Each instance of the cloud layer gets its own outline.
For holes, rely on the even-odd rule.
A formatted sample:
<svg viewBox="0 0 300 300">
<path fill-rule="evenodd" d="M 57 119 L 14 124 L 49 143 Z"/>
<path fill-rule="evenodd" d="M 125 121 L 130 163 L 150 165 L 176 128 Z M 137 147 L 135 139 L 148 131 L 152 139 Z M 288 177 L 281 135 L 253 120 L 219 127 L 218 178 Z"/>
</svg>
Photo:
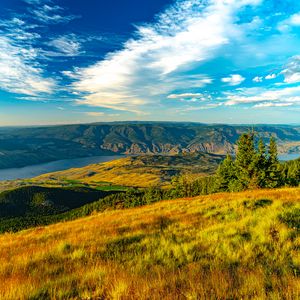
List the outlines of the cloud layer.
<svg viewBox="0 0 300 300">
<path fill-rule="evenodd" d="M 43 72 L 40 65 L 37 61 L 38 54 L 37 50 L 29 46 L 28 47 L 20 46 L 14 38 L 0 36 L 0 87 L 4 90 L 14 93 L 34 96 L 43 93 L 51 93 L 55 85 L 55 81 L 53 79 L 44 77 Z"/>
<path fill-rule="evenodd" d="M 15 95 L 16 99 L 36 101 L 52 101 L 58 95 L 62 102 L 71 102 L 87 116 L 96 117 L 120 114 L 129 118 L 149 118 L 159 116 L 162 120 L 166 115 L 176 119 L 178 112 L 183 115 L 200 115 L 202 110 L 217 111 L 224 115 L 236 107 L 240 108 L 268 110 L 278 110 L 290 107 L 300 107 L 300 4 L 292 0 L 286 0 L 285 4 L 274 0 L 176 0 L 162 12 L 153 18 L 154 22 L 135 25 L 135 30 L 127 40 L 104 32 L 100 35 L 90 32 L 73 32 L 72 26 L 67 26 L 69 22 L 82 20 L 71 9 L 64 7 L 56 0 L 23 0 L 24 10 L 20 13 L 13 13 L 6 19 L 0 20 L 0 89 Z M 118 49 L 97 53 L 101 48 Z M 97 107 L 91 112 L 87 106 Z"/>
<path fill-rule="evenodd" d="M 51 40 L 47 43 L 47 48 L 52 47 L 53 51 L 43 49 L 43 45 L 41 32 L 46 30 L 45 24 L 69 23 L 75 16 L 66 15 L 64 9 L 49 0 L 22 0 L 28 4 L 27 13 L 17 14 L 19 13 L 12 14 L 10 18 L 0 20 L 0 89 L 16 94 L 29 96 L 16 99 L 32 100 L 37 101 L 47 99 L 46 94 L 52 95 L 58 89 L 60 84 L 52 74 L 48 74 L 46 68 L 49 61 L 48 56 L 74 56 L 80 54 L 80 43 L 76 42 L 76 38 L 73 34 L 58 37 Z M 38 24 L 40 21 L 43 25 Z"/>
<path fill-rule="evenodd" d="M 186 90 L 204 87 L 212 83 L 213 79 L 205 73 L 198 72 L 192 76 L 189 71 L 194 70 L 216 55 L 220 49 L 233 41 L 237 41 L 243 37 L 244 24 L 238 24 L 236 14 L 246 6 L 255 6 L 259 4 L 260 0 L 244 0 L 240 1 L 216 0 L 205 3 L 194 0 L 188 1 L 179 1 L 165 12 L 159 15 L 155 24 L 147 24 L 137 27 L 136 38 L 130 40 L 125 43 L 123 50 L 108 54 L 105 59 L 89 67 L 82 69 L 76 69 L 70 76 L 77 79 L 73 85 L 74 90 L 85 94 L 81 103 L 90 105 L 122 110 L 137 111 L 136 107 L 153 103 L 158 101 L 171 92 L 177 89 Z M 232 86 L 242 83 L 244 79 L 241 75 L 233 75 L 227 79 L 222 80 Z"/>
</svg>

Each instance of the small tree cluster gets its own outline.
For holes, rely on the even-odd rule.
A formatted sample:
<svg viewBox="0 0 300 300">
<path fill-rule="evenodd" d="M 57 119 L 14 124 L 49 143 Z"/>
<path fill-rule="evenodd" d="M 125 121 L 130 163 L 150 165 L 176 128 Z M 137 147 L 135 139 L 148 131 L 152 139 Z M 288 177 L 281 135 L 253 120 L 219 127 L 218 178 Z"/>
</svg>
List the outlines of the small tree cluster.
<svg viewBox="0 0 300 300">
<path fill-rule="evenodd" d="M 281 170 L 282 181 L 283 181 L 285 185 L 290 186 L 298 186 L 300 183 L 300 159 L 296 160 L 294 160 L 286 162 L 282 165 Z"/>
<path fill-rule="evenodd" d="M 231 155 L 227 155 L 226 159 L 221 163 L 217 171 L 217 190 L 222 191 L 240 191 L 248 189 L 265 188 L 274 188 L 282 185 L 280 165 L 278 158 L 277 147 L 275 139 L 272 137 L 267 148 L 262 139 L 260 139 L 257 146 L 255 144 L 255 137 L 253 133 L 243 133 L 238 140 L 238 148 L 235 160 Z"/>
</svg>

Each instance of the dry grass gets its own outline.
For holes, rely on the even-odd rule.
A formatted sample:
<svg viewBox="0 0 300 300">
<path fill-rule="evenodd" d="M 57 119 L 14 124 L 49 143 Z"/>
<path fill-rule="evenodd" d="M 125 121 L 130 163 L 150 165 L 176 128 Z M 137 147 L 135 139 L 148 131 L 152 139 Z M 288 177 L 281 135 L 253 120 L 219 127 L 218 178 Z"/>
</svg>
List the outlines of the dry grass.
<svg viewBox="0 0 300 300">
<path fill-rule="evenodd" d="M 64 180 L 73 180 L 91 185 L 103 182 L 107 182 L 124 186 L 144 187 L 155 186 L 166 186 L 170 185 L 171 180 L 174 175 L 183 174 L 189 174 L 193 177 L 198 177 L 214 173 L 219 163 L 222 158 L 220 157 L 207 154 L 201 154 L 195 155 L 191 154 L 184 156 L 180 156 L 146 155 L 123 158 L 108 162 L 95 164 L 80 168 L 75 168 L 59 172 L 42 175 L 33 179 L 39 182 L 50 182 L 54 183 L 56 181 L 60 182 Z"/>
<path fill-rule="evenodd" d="M 14 234 L 5 234 L 0 237 L 0 299 L 300 299 L 300 236 L 298 224 L 289 227 L 278 217 L 286 212 L 294 212 L 300 209 L 300 189 L 283 189 L 244 192 L 236 194 L 219 194 L 191 199 L 182 199 L 162 202 L 139 208 L 107 212 L 78 220 L 30 230 Z"/>
<path fill-rule="evenodd" d="M 145 187 L 159 185 L 163 182 L 163 177 L 159 169 L 157 169 L 140 164 L 139 162 L 133 163 L 130 157 L 127 157 L 108 162 L 90 165 L 80 168 L 75 168 L 63 171 L 42 175 L 35 178 L 37 181 L 58 180 L 58 181 L 66 179 L 71 180 L 75 180 L 90 184 L 100 182 L 109 182 L 115 184 L 126 186 L 132 186 Z"/>
</svg>

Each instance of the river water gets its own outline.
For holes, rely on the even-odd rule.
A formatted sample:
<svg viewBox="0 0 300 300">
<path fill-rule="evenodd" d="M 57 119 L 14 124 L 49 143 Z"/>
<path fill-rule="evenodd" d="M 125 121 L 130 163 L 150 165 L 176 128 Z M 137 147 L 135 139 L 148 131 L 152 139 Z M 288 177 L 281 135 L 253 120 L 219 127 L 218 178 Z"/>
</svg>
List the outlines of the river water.
<svg viewBox="0 0 300 300">
<path fill-rule="evenodd" d="M 0 180 L 11 180 L 29 178 L 35 177 L 46 173 L 60 171 L 72 168 L 78 168 L 86 166 L 90 164 L 105 162 L 111 161 L 125 156 L 118 155 L 113 156 L 95 156 L 80 158 L 60 160 L 51 162 L 33 165 L 28 166 L 20 168 L 0 169 Z"/>
<path fill-rule="evenodd" d="M 46 173 L 59 171 L 68 169 L 73 168 L 78 168 L 86 166 L 91 164 L 111 161 L 125 156 L 120 155 L 116 155 L 114 156 L 96 156 L 80 158 L 60 160 L 51 162 L 28 166 L 20 168 L 0 169 L 0 180 L 11 180 L 29 178 L 35 177 Z M 292 160 L 300 157 L 300 153 L 296 154 L 285 154 L 279 155 L 279 159 L 282 161 Z"/>
<path fill-rule="evenodd" d="M 282 154 L 278 156 L 279 160 L 284 161 L 294 160 L 300 158 L 300 153 L 295 153 L 291 154 Z"/>
</svg>

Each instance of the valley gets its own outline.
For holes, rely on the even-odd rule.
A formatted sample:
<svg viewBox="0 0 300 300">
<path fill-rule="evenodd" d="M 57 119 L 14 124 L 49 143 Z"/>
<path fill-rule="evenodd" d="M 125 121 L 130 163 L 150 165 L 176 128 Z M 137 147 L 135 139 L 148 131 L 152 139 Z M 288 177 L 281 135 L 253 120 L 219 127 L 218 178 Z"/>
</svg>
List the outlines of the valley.
<svg viewBox="0 0 300 300">
<path fill-rule="evenodd" d="M 147 299 L 150 292 L 154 299 L 179 299 L 183 298 L 200 299 L 254 298 L 265 299 L 295 299 L 299 293 L 299 228 L 300 205 L 299 181 L 300 159 L 281 163 L 277 158 L 276 141 L 271 139 L 267 148 L 260 143 L 256 145 L 254 136 L 248 133 L 239 136 L 237 156 L 224 155 L 206 152 L 195 152 L 129 155 L 110 161 L 102 161 L 82 167 L 47 173 L 31 178 L 0 181 L 0 299 L 17 299 Z M 236 192 L 239 188 L 244 191 Z"/>
<path fill-rule="evenodd" d="M 0 191 L 18 187 L 34 185 L 55 187 L 80 185 L 84 184 L 93 187 L 106 187 L 120 185 L 120 186 L 139 187 L 162 186 L 169 186 L 173 176 L 184 174 L 188 174 L 192 177 L 202 176 L 212 174 L 216 171 L 219 163 L 224 159 L 224 155 L 219 155 L 204 153 L 196 153 L 188 154 L 181 155 L 148 155 L 130 156 L 113 160 L 109 162 L 101 162 L 78 168 L 73 168 L 62 171 L 48 173 L 45 169 L 45 174 L 31 178 L 12 180 L 6 180 L 0 181 Z M 103 161 L 106 157 L 99 157 L 98 160 Z M 119 156 L 114 156 L 111 158 L 116 158 Z"/>
<path fill-rule="evenodd" d="M 143 154 L 172 154 L 202 152 L 218 154 L 234 153 L 236 148 L 235 143 L 241 133 L 253 130 L 267 141 L 272 135 L 277 139 L 279 153 L 299 153 L 300 141 L 300 126 L 282 125 L 211 125 L 198 123 L 146 122 L 116 122 L 114 123 L 103 123 L 41 127 L 30 127 L 0 128 L 0 169 L 15 168 L 58 160 L 92 156 L 124 154 L 136 155 Z"/>
</svg>

